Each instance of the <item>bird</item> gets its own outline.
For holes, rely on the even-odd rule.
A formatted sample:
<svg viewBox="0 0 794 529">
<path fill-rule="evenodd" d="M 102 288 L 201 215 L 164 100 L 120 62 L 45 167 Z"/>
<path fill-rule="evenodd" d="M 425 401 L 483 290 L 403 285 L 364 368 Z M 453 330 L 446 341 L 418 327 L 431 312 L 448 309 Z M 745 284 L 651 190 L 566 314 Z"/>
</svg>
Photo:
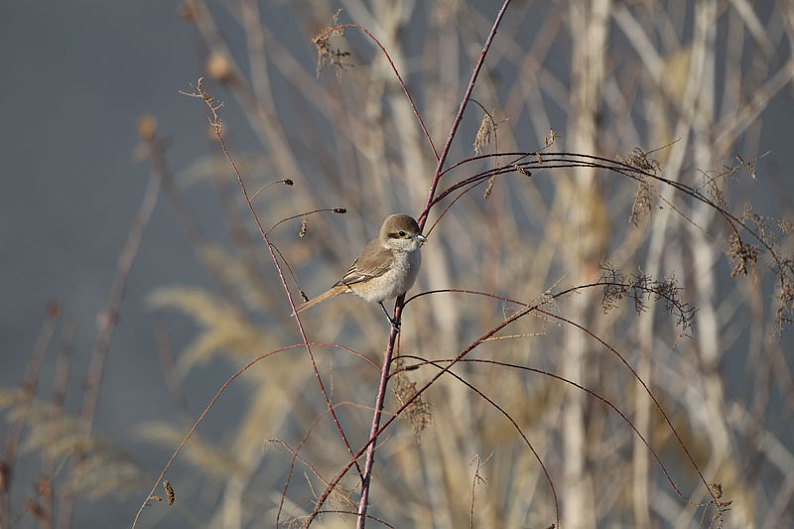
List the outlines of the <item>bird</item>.
<svg viewBox="0 0 794 529">
<path fill-rule="evenodd" d="M 380 229 L 379 236 L 368 243 L 340 280 L 335 283 L 329 290 L 297 307 L 295 313 L 299 313 L 328 299 L 344 293 L 353 293 L 369 302 L 379 303 L 393 327 L 399 328 L 384 306 L 382 302 L 403 295 L 415 282 L 421 263 L 420 246 L 427 241 L 414 217 L 403 214 L 394 214 L 385 219 Z"/>
</svg>

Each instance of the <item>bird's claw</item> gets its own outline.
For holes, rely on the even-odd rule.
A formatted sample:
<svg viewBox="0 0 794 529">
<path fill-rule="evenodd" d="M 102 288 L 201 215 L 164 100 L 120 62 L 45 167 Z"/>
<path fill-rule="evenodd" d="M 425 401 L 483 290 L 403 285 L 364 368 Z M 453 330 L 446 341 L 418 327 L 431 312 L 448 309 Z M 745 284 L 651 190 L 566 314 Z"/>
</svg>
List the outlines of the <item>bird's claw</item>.
<svg viewBox="0 0 794 529">
<path fill-rule="evenodd" d="M 393 329 L 394 328 L 398 333 L 400 330 L 400 324 L 392 318 L 388 316 L 387 317 Z"/>
</svg>

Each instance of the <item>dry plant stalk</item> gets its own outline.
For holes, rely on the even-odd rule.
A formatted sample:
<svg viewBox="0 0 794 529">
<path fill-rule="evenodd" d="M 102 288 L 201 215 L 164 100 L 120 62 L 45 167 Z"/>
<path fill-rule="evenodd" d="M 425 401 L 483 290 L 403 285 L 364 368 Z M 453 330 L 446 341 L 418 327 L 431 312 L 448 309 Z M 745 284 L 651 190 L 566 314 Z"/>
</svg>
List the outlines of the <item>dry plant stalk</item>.
<svg viewBox="0 0 794 529">
<path fill-rule="evenodd" d="M 769 185 L 770 170 L 754 138 L 791 80 L 792 18 L 784 3 L 701 1 L 686 11 L 680 3 L 626 3 L 592 0 L 523 7 L 517 4 L 497 15 L 491 6 L 417 4 L 362 2 L 336 13 L 320 4 L 295 16 L 318 60 L 308 63 L 257 1 L 242 0 L 227 12 L 246 40 L 241 50 L 227 40 L 204 1 L 190 0 L 180 10 L 206 44 L 206 75 L 186 94 L 203 102 L 224 161 L 217 178 L 235 185 L 225 221 L 244 230 L 231 246 L 196 229 L 186 200 L 179 215 L 217 287 L 166 287 L 150 297 L 161 308 L 185 314 L 198 326 L 192 340 L 178 344 L 177 375 L 197 371 L 208 361 L 227 363 L 232 374 L 229 383 L 252 394 L 222 439 L 189 438 L 182 469 L 171 468 L 154 483 L 170 504 L 178 487 L 180 507 L 200 505 L 189 480 L 209 474 L 220 495 L 211 507 L 195 507 L 204 522 L 233 519 L 246 526 L 266 519 L 306 526 L 385 524 L 396 527 L 592 527 L 618 520 L 637 526 L 780 527 L 791 525 L 793 460 L 785 425 L 769 419 L 794 387 L 784 329 L 794 314 L 794 272 L 790 224 L 773 208 L 757 213 L 742 203 L 753 187 Z M 418 286 L 394 309 L 402 331 L 386 335 L 380 316 L 345 299 L 298 323 L 289 318 L 292 293 L 323 286 L 387 211 L 421 212 L 420 220 L 430 238 Z M 230 138 L 242 133 L 222 120 L 223 102 L 213 97 L 214 83 L 222 84 L 260 144 L 266 175 L 261 180 L 244 170 Z M 67 484 L 56 479 L 30 498 L 26 513 L 44 524 Z M 121 478 L 137 475 L 90 437 L 81 439 L 94 469 L 111 460 Z M 185 429 L 153 425 L 150 440 L 174 447 Z M 82 483 L 97 494 L 124 490 L 121 481 L 99 481 L 89 472 Z M 158 137 L 153 118 L 138 124 L 143 144 Z M 488 458 L 488 481 L 469 467 L 476 457 Z M 188 192 L 162 180 L 173 204 Z M 285 451 L 262 450 L 264 439 L 279 437 Z M 330 213 L 339 202 L 353 213 L 341 219 Z M 66 414 L 38 424 L 65 428 Z M 473 97 L 491 111 L 479 122 Z M 394 361 L 411 358 L 410 379 Z M 476 42 L 488 19 L 493 28 L 484 42 Z M 388 389 L 396 396 L 393 408 L 385 406 Z M 293 101 L 279 99 L 285 85 Z M 742 462 L 755 461 L 753 474 Z"/>
</svg>

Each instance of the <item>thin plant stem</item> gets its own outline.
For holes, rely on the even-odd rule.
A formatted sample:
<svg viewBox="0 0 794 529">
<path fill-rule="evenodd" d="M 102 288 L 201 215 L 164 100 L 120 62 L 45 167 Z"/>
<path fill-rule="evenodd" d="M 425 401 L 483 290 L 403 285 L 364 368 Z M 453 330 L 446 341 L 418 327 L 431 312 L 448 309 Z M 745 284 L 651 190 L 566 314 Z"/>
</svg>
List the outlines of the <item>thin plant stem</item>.
<svg viewBox="0 0 794 529">
<path fill-rule="evenodd" d="M 332 26 L 314 38 L 315 43 L 326 38 L 336 31 L 346 28 L 355 28 L 361 31 L 377 45 L 389 63 L 403 90 L 425 136 L 432 150 L 435 159 L 440 162 L 439 156 L 431 137 L 425 125 L 409 91 L 396 67 L 393 62 L 390 55 L 380 41 L 376 38 L 365 28 L 357 24 L 344 24 Z"/>
<path fill-rule="evenodd" d="M 385 396 L 389 378 L 389 373 L 398 331 L 392 324 L 382 365 L 369 439 L 371 440 L 367 447 L 361 493 L 358 509 L 357 528 L 362 529 L 365 525 L 372 471 L 374 462 L 377 438 L 385 400 Z M 405 293 L 397 298 L 393 319 L 399 323 L 404 303 Z"/>
<path fill-rule="evenodd" d="M 90 433 L 94 417 L 105 365 L 113 335 L 117 326 L 120 308 L 124 298 L 131 270 L 139 251 L 145 229 L 148 225 L 157 203 L 162 183 L 162 177 L 165 172 L 164 144 L 160 138 L 154 136 L 145 140 L 145 145 L 153 165 L 146 188 L 137 213 L 133 221 L 126 241 L 120 253 L 116 273 L 106 305 L 99 316 L 99 333 L 87 376 L 83 404 L 80 417 L 84 433 Z"/>
<path fill-rule="evenodd" d="M 366 522 L 372 470 L 374 463 L 377 437 L 388 383 L 389 371 L 398 332 L 392 325 L 384 356 L 384 363 L 382 368 L 368 442 L 361 493 L 358 511 L 357 529 L 364 529 Z M 497 15 L 477 61 L 441 154 L 437 159 L 436 169 L 431 183 L 425 208 L 417 220 L 421 231 L 427 221 L 427 215 L 437 188 L 442 169 L 459 126 L 477 79 L 501 20 L 511 0 L 505 0 Z M 397 298 L 394 310 L 393 321 L 400 324 L 405 298 L 404 294 Z M 421 119 L 411 99 L 411 105 L 421 124 Z M 432 145 L 432 141 L 422 125 L 423 129 Z M 400 83 L 405 87 L 400 78 Z M 406 94 L 410 97 L 406 89 Z"/>
<path fill-rule="evenodd" d="M 132 522 L 131 529 L 135 529 L 145 508 L 174 462 L 184 447 L 196 431 L 216 402 L 230 386 L 232 382 L 255 364 L 278 353 L 310 346 L 337 348 L 351 353 L 363 359 L 368 360 L 364 356 L 346 347 L 337 344 L 312 342 L 293 344 L 275 349 L 258 356 L 247 363 L 228 378 L 218 390 L 191 427 L 160 472 L 146 498 L 141 504 Z"/>
<path fill-rule="evenodd" d="M 477 62 L 474 68 L 470 79 L 449 133 L 445 144 L 437 163 L 437 166 L 429 188 L 428 197 L 423 211 L 417 220 L 421 230 L 427 221 L 427 216 L 434 199 L 443 167 L 447 159 L 452 142 L 455 136 L 479 74 L 499 25 L 507 8 L 511 0 L 505 0 L 498 13 L 481 51 Z"/>
</svg>

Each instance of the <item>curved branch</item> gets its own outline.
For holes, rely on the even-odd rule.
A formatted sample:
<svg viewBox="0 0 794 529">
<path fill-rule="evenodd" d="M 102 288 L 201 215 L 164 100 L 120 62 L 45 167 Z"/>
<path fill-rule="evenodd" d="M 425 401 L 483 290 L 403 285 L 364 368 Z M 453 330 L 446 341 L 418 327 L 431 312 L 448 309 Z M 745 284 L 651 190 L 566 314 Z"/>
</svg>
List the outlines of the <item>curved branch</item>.
<svg viewBox="0 0 794 529">
<path fill-rule="evenodd" d="M 518 424 L 507 411 L 480 390 L 457 374 L 451 371 L 447 371 L 446 373 L 462 383 L 475 393 L 486 401 L 504 416 L 512 425 L 530 450 L 540 466 L 550 487 L 555 506 L 556 527 L 560 526 L 559 517 L 559 503 L 555 487 L 550 475 L 546 467 L 537 451 L 523 432 Z M 440 362 L 452 362 L 452 360 L 428 360 L 418 356 L 412 355 L 401 355 L 400 358 L 412 358 L 441 369 Z M 461 361 L 472 362 L 477 362 L 480 360 L 474 359 L 465 359 Z M 398 369 L 395 374 L 405 370 L 403 369 Z M 408 366 L 412 368 L 416 366 Z"/>
<path fill-rule="evenodd" d="M 334 32 L 346 28 L 354 28 L 361 31 L 377 45 L 388 61 L 404 92 L 424 134 L 433 152 L 435 159 L 439 161 L 439 156 L 431 137 L 417 109 L 412 97 L 399 72 L 393 62 L 389 54 L 382 44 L 366 29 L 358 24 L 352 23 L 347 24 L 334 25 L 318 35 L 312 41 L 316 43 L 325 40 Z"/>
<path fill-rule="evenodd" d="M 417 220 L 421 230 L 426 224 L 428 212 L 432 206 L 440 177 L 441 177 L 443 166 L 447 158 L 451 145 L 461 121 L 466 107 L 483 64 L 497 30 L 511 0 L 505 0 L 496 16 L 495 20 L 483 46 L 478 60 L 474 68 L 470 79 L 449 133 L 437 165 L 430 187 L 427 200 L 424 208 Z"/>
</svg>

